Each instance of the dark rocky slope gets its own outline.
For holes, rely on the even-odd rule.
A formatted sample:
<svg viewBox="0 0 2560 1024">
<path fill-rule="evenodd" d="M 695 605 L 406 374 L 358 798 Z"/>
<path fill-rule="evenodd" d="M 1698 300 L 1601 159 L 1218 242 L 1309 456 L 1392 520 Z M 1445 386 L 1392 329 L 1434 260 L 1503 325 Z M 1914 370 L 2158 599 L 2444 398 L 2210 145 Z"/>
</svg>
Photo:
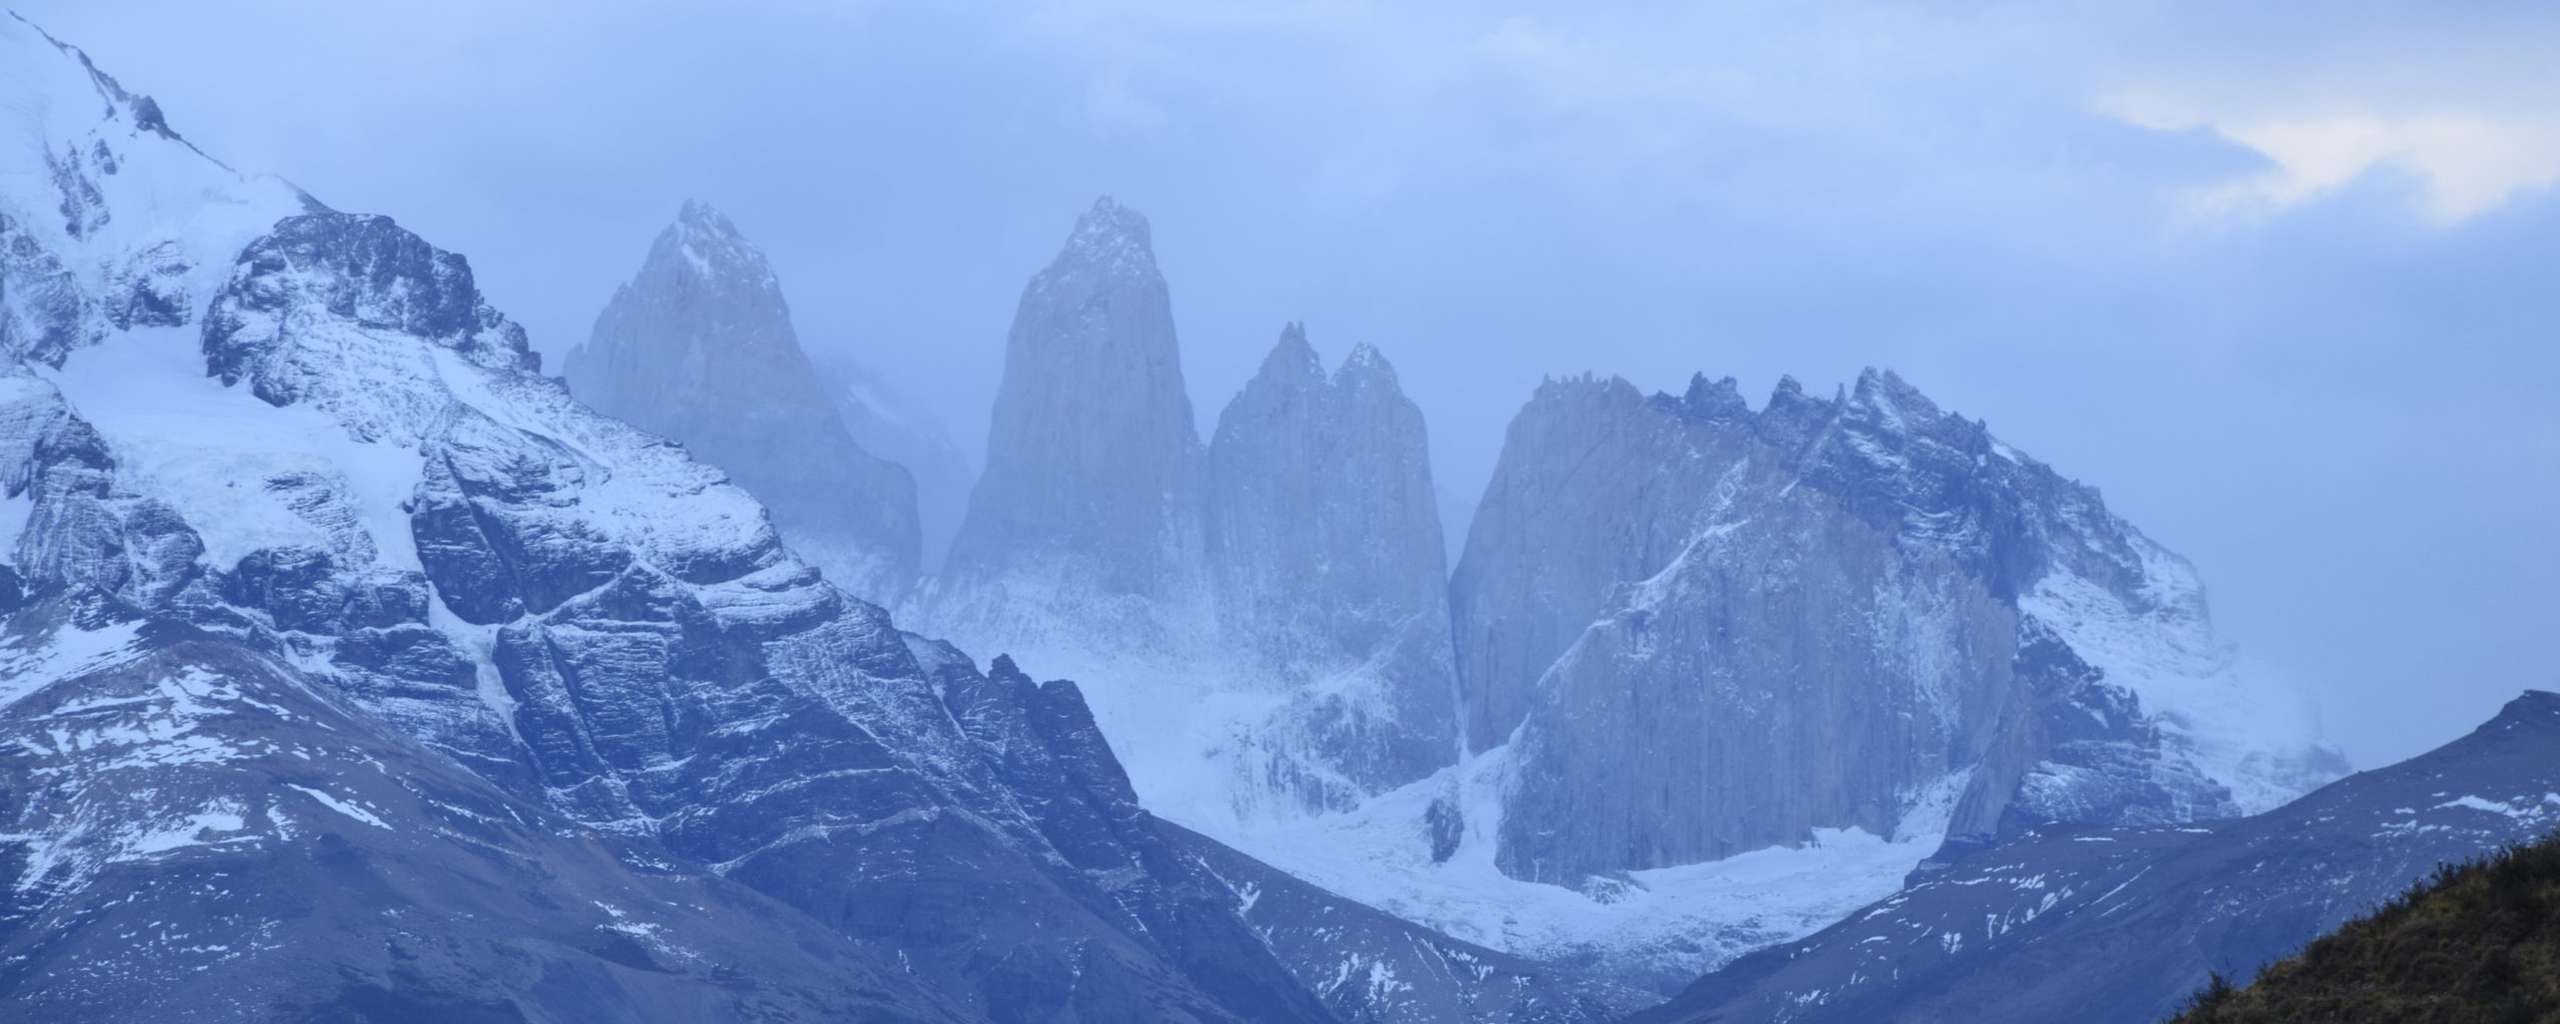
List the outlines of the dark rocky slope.
<svg viewBox="0 0 2560 1024">
<path fill-rule="evenodd" d="M 2400 764 L 2351 776 L 2272 812 L 2232 821 L 2183 827 L 2039 830 L 1963 857 L 1904 891 L 1806 939 L 1753 953 L 1697 983 L 1669 1004 L 1632 1019 L 1645 1022 L 2087 1021 L 2147 1024 L 2171 1015 L 2217 973 L 2244 980 L 2327 932 L 2382 905 L 2438 868 L 2544 835 L 2560 822 L 2560 694 L 2529 692 L 2463 739 Z"/>
</svg>

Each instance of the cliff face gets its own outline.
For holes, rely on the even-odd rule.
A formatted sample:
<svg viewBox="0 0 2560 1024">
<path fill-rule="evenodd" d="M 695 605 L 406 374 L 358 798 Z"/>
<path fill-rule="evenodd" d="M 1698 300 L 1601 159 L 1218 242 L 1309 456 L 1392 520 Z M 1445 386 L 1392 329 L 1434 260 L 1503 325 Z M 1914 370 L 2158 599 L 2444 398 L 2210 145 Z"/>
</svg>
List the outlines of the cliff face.
<svg viewBox="0 0 2560 1024">
<path fill-rule="evenodd" d="M 798 339 L 778 280 L 765 258 L 726 218 L 705 204 L 689 201 L 653 244 L 642 267 L 601 312 L 589 340 L 568 354 L 562 371 L 580 398 L 598 410 L 677 440 L 727 473 L 768 507 L 788 543 L 850 592 L 882 604 L 899 600 L 917 577 L 922 547 L 913 474 L 857 444 Z"/>
<path fill-rule="evenodd" d="M 992 413 L 989 458 L 947 565 L 914 606 L 937 631 L 1091 680 L 1099 719 L 1135 767 L 1140 790 L 1182 821 L 1215 833 L 1245 817 L 1346 808 L 1375 793 L 1422 778 L 1456 759 L 1444 559 L 1422 419 L 1381 354 L 1364 345 L 1328 374 L 1300 328 L 1290 325 L 1257 376 L 1223 410 L 1211 445 L 1196 440 L 1166 290 L 1142 216 L 1106 198 L 1079 219 L 1062 252 L 1027 285 L 1009 337 L 1004 381 Z"/>
<path fill-rule="evenodd" d="M 1480 752 L 1505 743 L 1526 715 L 1536 682 L 1593 621 L 1617 583 L 1645 579 L 1684 547 L 1697 501 L 1711 492 L 1716 474 L 1737 458 L 1740 442 L 1663 411 L 1625 381 L 1614 379 L 1548 382 L 1508 427 L 1501 458 L 1478 505 L 1449 588 L 1469 747 Z"/>
<path fill-rule="evenodd" d="M 1148 224 L 1140 214 L 1104 198 L 1078 220 L 1063 250 L 1025 288 L 1008 335 L 1004 376 L 991 414 L 988 459 L 944 573 L 954 587 L 997 586 L 1028 578 L 1072 586 L 1049 600 L 1063 615 L 1095 610 L 1077 606 L 1126 598 L 1165 600 L 1197 597 L 1202 545 L 1198 516 L 1198 482 L 1202 455 L 1184 382 L 1166 282 L 1156 267 Z"/>
<path fill-rule="evenodd" d="M 1300 327 L 1289 326 L 1259 372 L 1224 409 L 1206 460 L 1204 515 L 1208 562 L 1223 644 L 1240 662 L 1304 694 L 1295 713 L 1317 756 L 1354 782 L 1348 800 L 1420 778 L 1455 760 L 1454 671 L 1450 662 L 1443 548 L 1422 414 L 1401 392 L 1393 369 L 1375 348 L 1358 345 L 1329 377 Z"/>
<path fill-rule="evenodd" d="M 1789 380 L 1755 413 L 1727 382 L 1696 381 L 1684 396 L 1641 397 L 1621 382 L 1575 381 L 1545 387 L 1516 422 L 1452 588 L 1460 663 L 1474 746 L 1512 742 L 1516 777 L 1502 824 L 1501 864 L 1516 876 L 1569 883 L 1598 873 L 1698 862 L 1852 825 L 1880 835 L 1950 833 L 1965 844 L 2046 822 L 2148 823 L 2233 816 L 2307 787 L 2329 764 L 2302 732 L 2250 736 L 2233 711 L 2263 697 L 2233 677 L 2214 642 L 2193 570 L 2105 510 L 2095 494 L 1998 442 L 1981 424 L 1945 413 L 1894 375 L 1871 371 L 1833 400 L 1813 400 Z"/>
</svg>

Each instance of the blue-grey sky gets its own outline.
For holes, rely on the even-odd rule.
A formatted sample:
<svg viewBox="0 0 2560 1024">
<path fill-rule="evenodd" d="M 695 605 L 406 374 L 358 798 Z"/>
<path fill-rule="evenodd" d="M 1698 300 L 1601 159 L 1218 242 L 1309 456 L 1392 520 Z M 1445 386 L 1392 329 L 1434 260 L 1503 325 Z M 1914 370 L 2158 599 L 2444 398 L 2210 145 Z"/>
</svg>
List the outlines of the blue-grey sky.
<svg viewBox="0 0 2560 1024">
<path fill-rule="evenodd" d="M 1382 346 L 1429 417 L 1442 486 L 1471 495 L 1490 472 L 1504 425 L 1541 375 L 1599 371 L 1670 389 L 1701 369 L 1763 393 L 1785 372 L 1821 388 L 1882 365 L 2109 496 L 2111 505 L 2203 569 L 2224 630 L 2260 673 L 2293 675 L 2320 691 L 2328 730 L 2361 765 L 2379 764 L 2452 738 L 2524 686 L 2560 687 L 2548 643 L 2560 619 L 2560 106 L 2560 13 L 2543 4 L 1522 4 L 1110 0 L 1076 5 L 454 0 L 379 3 L 16 0 L 18 8 L 161 102 L 178 130 L 239 166 L 283 174 L 340 208 L 388 213 L 473 260 L 486 291 L 555 356 L 574 344 L 686 195 L 718 204 L 771 253 L 810 346 L 852 349 L 940 407 L 965 444 L 982 434 L 1013 301 L 1093 195 L 1110 192 L 1152 217 L 1204 429 L 1291 318 L 1331 357 L 1364 340 Z"/>
</svg>

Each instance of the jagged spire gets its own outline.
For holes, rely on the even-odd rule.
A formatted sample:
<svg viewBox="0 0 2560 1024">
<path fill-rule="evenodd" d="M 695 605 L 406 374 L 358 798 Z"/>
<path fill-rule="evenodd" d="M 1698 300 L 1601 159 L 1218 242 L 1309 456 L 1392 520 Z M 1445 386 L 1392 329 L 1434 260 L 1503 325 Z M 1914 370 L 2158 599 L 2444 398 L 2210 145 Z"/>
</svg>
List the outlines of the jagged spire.
<svg viewBox="0 0 2560 1024">
<path fill-rule="evenodd" d="M 1104 194 L 1078 219 L 1064 247 L 1052 265 L 1053 270 L 1066 265 L 1090 266 L 1117 272 L 1156 273 L 1149 223 L 1142 213 Z"/>
<path fill-rule="evenodd" d="M 1711 381 L 1702 373 L 1695 374 L 1683 398 L 1683 405 L 1689 416 L 1708 419 L 1734 418 L 1749 414 L 1747 403 L 1740 393 L 1738 382 L 1734 377 L 1727 376 Z"/>
<path fill-rule="evenodd" d="M 1896 430 L 1906 429 L 1916 424 L 1932 424 L 1944 417 L 1937 404 L 1893 371 L 1867 367 L 1860 374 L 1851 393 L 1850 405 L 1873 411 L 1879 426 Z"/>
<path fill-rule="evenodd" d="M 1164 596 L 1187 590 L 1197 572 L 1199 535 L 1193 504 L 1200 449 L 1183 377 L 1167 282 L 1155 267 L 1145 217 L 1105 196 L 1080 217 L 1054 260 L 1026 285 L 1007 336 L 1003 376 L 990 414 L 987 459 L 946 568 L 955 592 L 1035 563 L 1058 570 L 1068 584 L 1102 594 Z"/>
<path fill-rule="evenodd" d="M 703 199 L 689 198 L 682 203 L 673 222 L 656 238 L 642 276 L 661 274 L 696 276 L 716 286 L 774 291 L 769 300 L 779 304 L 779 284 L 764 253 L 746 238 L 728 217 Z"/>
<path fill-rule="evenodd" d="M 817 370 L 802 349 L 781 286 L 765 255 L 721 212 L 700 198 L 690 198 L 656 237 L 639 271 L 601 311 L 588 340 L 570 353 L 562 371 L 575 392 L 594 408 L 686 444 L 698 458 L 718 465 L 761 501 L 796 552 L 816 563 L 839 586 L 868 600 L 895 600 L 910 582 L 922 557 L 913 474 L 857 444 Z"/>
<path fill-rule="evenodd" d="M 1396 371 L 1380 349 L 1368 342 L 1361 342 L 1354 346 L 1334 375 L 1336 384 L 1357 384 L 1362 385 L 1381 384 L 1390 389 L 1397 388 L 1399 383 Z"/>
<path fill-rule="evenodd" d="M 1276 344 L 1261 365 L 1257 376 L 1277 379 L 1322 380 L 1323 372 L 1320 358 L 1308 341 L 1303 324 L 1293 321 L 1285 324 Z"/>
<path fill-rule="evenodd" d="M 697 197 L 689 197 L 681 204 L 676 220 L 677 224 L 727 235 L 737 235 L 737 230 L 726 216 L 708 202 Z"/>
</svg>

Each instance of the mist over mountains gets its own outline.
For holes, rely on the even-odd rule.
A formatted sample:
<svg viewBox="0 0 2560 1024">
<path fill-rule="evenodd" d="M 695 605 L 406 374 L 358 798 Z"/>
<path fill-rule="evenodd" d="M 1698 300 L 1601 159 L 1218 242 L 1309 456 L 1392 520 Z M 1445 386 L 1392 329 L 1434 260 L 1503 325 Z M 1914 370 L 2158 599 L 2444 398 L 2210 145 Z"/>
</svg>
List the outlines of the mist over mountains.
<svg viewBox="0 0 2560 1024">
<path fill-rule="evenodd" d="M 1154 225 L 1128 203 L 1096 199 L 1019 293 L 980 466 L 950 442 L 949 417 L 856 353 L 813 357 L 794 317 L 813 294 L 708 202 L 684 201 L 554 377 L 463 256 L 402 226 L 216 161 L 81 51 L 14 17 L 0 27 L 0 487 L 0 1001 L 42 1020 L 1119 1020 L 1320 1022 L 2151 1018 L 2209 971 L 2251 972 L 2448 860 L 2528 838 L 2560 819 L 2560 714 L 2535 691 L 2465 738 L 2406 764 L 2350 775 L 2299 681 L 2253 677 L 2217 632 L 2199 572 L 2074 480 L 1882 368 L 1827 390 L 1786 378 L 1756 406 L 1729 376 L 1649 395 L 1618 377 L 1548 379 L 1525 396 L 1468 522 L 1450 523 L 1425 418 L 1385 345 L 1354 343 L 1330 366 L 1294 320 L 1202 437 Z"/>
</svg>

